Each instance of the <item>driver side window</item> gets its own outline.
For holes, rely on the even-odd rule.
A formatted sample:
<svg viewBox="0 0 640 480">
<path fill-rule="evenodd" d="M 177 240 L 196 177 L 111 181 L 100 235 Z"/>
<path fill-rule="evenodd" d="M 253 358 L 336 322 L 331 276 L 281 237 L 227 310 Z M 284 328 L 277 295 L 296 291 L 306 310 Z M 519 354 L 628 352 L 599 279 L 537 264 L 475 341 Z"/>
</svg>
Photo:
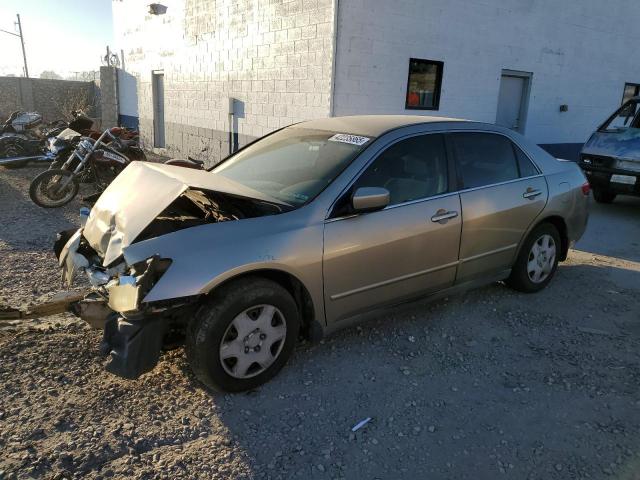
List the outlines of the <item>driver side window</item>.
<svg viewBox="0 0 640 480">
<path fill-rule="evenodd" d="M 448 189 L 448 167 L 443 134 L 425 134 L 397 142 L 382 152 L 357 180 L 353 186 L 352 192 L 361 187 L 381 187 L 387 189 L 391 195 L 389 205 L 393 205 L 426 198 L 445 193 Z"/>
</svg>

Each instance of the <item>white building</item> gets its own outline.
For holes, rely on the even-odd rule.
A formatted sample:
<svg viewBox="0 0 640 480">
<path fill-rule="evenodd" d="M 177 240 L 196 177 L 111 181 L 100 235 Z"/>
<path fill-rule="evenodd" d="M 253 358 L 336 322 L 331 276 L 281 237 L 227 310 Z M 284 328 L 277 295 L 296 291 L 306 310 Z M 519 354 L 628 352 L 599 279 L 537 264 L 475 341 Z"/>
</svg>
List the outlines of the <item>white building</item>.
<svg viewBox="0 0 640 480">
<path fill-rule="evenodd" d="M 640 3 L 636 0 L 392 0 L 160 0 L 167 13 L 150 15 L 148 3 L 135 0 L 112 0 L 118 48 L 124 49 L 126 70 L 137 79 L 137 108 L 129 101 L 121 106 L 121 113 L 137 112 L 144 142 L 174 155 L 190 154 L 216 161 L 232 149 L 278 128 L 307 119 L 335 115 L 404 113 L 457 117 L 502 124 L 516 129 L 560 156 L 572 156 L 594 129 L 620 104 L 626 87 L 627 94 L 639 91 L 640 63 L 634 55 L 640 40 Z"/>
</svg>

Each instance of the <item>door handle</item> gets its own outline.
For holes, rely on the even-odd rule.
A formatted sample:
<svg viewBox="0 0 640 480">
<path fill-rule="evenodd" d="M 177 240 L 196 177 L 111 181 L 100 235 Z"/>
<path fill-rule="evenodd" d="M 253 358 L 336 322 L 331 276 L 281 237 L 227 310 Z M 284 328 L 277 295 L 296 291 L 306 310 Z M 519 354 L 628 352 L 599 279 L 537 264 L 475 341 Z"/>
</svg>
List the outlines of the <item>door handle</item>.
<svg viewBox="0 0 640 480">
<path fill-rule="evenodd" d="M 542 194 L 542 191 L 540 190 L 535 190 L 529 187 L 525 193 L 523 193 L 523 197 L 529 199 L 533 199 L 538 196 Z"/>
<path fill-rule="evenodd" d="M 458 212 L 454 211 L 447 211 L 443 209 L 441 209 L 437 211 L 435 215 L 431 217 L 431 221 L 435 223 L 440 222 L 440 223 L 444 223 L 449 219 L 454 218 L 458 216 Z"/>
</svg>

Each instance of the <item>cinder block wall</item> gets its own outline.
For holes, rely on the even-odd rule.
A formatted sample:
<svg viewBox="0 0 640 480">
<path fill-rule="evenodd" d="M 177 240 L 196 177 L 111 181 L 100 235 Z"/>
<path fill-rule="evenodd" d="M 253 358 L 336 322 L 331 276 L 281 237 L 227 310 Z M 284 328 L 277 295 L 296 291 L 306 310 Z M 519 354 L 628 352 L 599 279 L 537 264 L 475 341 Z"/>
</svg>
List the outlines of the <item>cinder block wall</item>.
<svg viewBox="0 0 640 480">
<path fill-rule="evenodd" d="M 45 79 L 36 79 L 17 77 L 0 77 L 0 120 L 4 121 L 12 111 L 17 110 L 36 111 L 43 115 L 43 120 L 46 122 L 69 117 L 71 110 L 88 106 L 92 107 L 86 113 L 91 116 L 96 114 L 97 110 L 96 100 L 97 96 L 97 88 L 93 82 L 88 82 Z"/>
<path fill-rule="evenodd" d="M 134 0 L 123 0 L 113 3 L 116 37 L 124 47 L 127 71 L 138 78 L 138 108 L 142 138 L 147 146 L 153 146 L 152 71 L 162 71 L 164 75 L 166 153 L 177 156 L 190 154 L 214 162 L 227 155 L 229 148 L 228 97 L 238 98 L 239 113 L 235 126 L 240 146 L 275 129 L 300 121 L 329 115 L 333 56 L 333 0 L 167 0 L 162 3 L 168 7 L 165 15 L 151 16 L 145 3 Z"/>
<path fill-rule="evenodd" d="M 0 77 L 0 121 L 4 122 L 11 112 L 17 110 L 21 109 L 21 103 L 19 83 L 19 79 L 15 77 Z"/>
<path fill-rule="evenodd" d="M 116 67 L 102 66 L 100 68 L 101 111 L 101 127 L 105 129 L 113 127 L 118 125 L 118 99 L 117 76 L 117 71 Z"/>
</svg>

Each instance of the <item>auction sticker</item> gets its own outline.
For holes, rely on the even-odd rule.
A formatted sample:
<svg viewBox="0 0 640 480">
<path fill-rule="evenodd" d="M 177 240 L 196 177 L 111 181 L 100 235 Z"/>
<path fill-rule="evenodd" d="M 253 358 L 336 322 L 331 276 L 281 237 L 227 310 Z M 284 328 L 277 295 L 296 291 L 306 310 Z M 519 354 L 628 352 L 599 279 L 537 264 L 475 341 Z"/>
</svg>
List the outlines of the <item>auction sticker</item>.
<svg viewBox="0 0 640 480">
<path fill-rule="evenodd" d="M 349 134 L 336 134 L 327 140 L 331 141 L 351 144 L 361 146 L 368 142 L 370 138 L 362 136 L 358 136 Z"/>
</svg>

